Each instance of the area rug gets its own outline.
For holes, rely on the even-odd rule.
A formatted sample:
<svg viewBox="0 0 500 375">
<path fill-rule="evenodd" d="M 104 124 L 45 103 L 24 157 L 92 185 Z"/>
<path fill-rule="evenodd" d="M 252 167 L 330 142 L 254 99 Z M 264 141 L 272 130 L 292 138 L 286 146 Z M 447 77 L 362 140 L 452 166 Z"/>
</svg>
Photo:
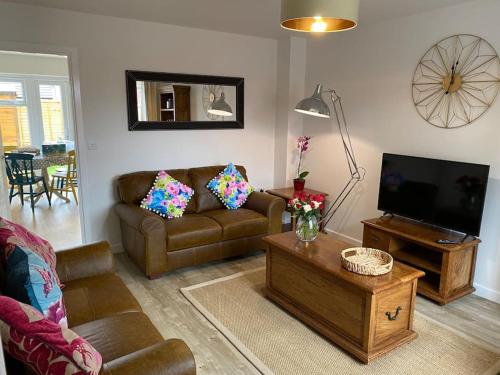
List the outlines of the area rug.
<svg viewBox="0 0 500 375">
<path fill-rule="evenodd" d="M 262 292 L 265 282 L 265 268 L 241 273 L 181 289 L 184 296 L 263 374 L 312 375 L 360 374 L 437 375 L 481 375 L 496 375 L 500 370 L 500 355 L 499 350 L 473 340 L 441 325 L 416 312 L 414 328 L 419 335 L 417 339 L 372 362 L 368 365 L 364 365 L 319 335 L 264 297 Z"/>
</svg>

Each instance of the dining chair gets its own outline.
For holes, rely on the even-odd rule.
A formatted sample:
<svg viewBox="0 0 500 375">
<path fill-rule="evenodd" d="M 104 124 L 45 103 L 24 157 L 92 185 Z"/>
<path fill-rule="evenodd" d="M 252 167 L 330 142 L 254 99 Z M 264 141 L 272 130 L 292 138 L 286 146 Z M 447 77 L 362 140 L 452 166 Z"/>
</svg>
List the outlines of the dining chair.
<svg viewBox="0 0 500 375">
<path fill-rule="evenodd" d="M 76 154 L 75 150 L 72 150 L 67 153 L 67 165 L 65 168 L 59 169 L 54 173 L 52 175 L 52 179 L 50 189 L 50 196 L 52 197 L 53 192 L 65 193 L 66 198 L 69 192 L 72 193 L 76 204 L 78 205 L 78 201 L 76 189 L 78 185 L 76 162 Z"/>
<path fill-rule="evenodd" d="M 21 200 L 21 204 L 24 206 L 24 196 L 29 194 L 31 203 L 31 208 L 34 214 L 35 198 L 41 195 L 45 194 L 48 200 L 50 207 L 51 203 L 48 187 L 44 178 L 45 177 L 36 175 L 33 168 L 33 154 L 13 153 L 5 153 L 6 171 L 10 186 L 9 201 L 12 202 L 12 198 L 19 195 Z M 43 185 L 43 190 L 35 192 L 33 186 L 41 182 Z M 29 192 L 24 191 L 24 186 L 29 186 Z M 17 187 L 17 191 L 15 194 L 14 191 Z"/>
</svg>

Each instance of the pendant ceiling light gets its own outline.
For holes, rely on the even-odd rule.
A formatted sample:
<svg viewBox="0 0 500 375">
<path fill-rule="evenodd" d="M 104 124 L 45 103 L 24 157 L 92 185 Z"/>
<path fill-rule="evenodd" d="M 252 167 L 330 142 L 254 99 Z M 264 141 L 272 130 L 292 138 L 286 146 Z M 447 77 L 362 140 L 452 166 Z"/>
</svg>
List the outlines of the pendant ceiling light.
<svg viewBox="0 0 500 375">
<path fill-rule="evenodd" d="M 295 31 L 310 32 L 336 32 L 348 30 L 357 27 L 359 10 L 359 0 L 282 0 L 281 21 L 281 27 Z"/>
</svg>

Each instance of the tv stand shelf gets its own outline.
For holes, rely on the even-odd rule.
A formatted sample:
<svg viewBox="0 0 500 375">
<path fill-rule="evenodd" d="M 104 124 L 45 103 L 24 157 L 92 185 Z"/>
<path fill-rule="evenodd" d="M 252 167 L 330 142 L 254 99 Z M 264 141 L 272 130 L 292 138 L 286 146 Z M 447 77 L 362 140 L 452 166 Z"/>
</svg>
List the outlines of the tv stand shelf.
<svg viewBox="0 0 500 375">
<path fill-rule="evenodd" d="M 453 232 L 444 230 L 407 219 L 396 217 L 384 217 L 361 221 L 364 225 L 363 246 L 378 249 L 389 252 L 395 260 L 421 270 L 427 274 L 419 280 L 417 292 L 443 305 L 463 296 L 474 292 L 473 282 L 478 245 L 481 241 L 475 238 L 461 243 L 463 236 Z M 435 241 L 443 239 L 460 242 L 456 244 L 440 244 Z"/>
</svg>

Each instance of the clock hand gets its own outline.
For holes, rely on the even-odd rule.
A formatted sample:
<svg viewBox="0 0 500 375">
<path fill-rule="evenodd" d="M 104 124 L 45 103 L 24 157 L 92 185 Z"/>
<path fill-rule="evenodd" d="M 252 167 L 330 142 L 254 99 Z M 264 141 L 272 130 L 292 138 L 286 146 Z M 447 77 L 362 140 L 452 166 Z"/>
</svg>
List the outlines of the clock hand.
<svg viewBox="0 0 500 375">
<path fill-rule="evenodd" d="M 451 71 L 452 75 L 451 76 L 450 82 L 447 89 L 446 93 L 445 93 L 446 95 L 449 94 L 449 91 L 451 87 L 454 83 L 455 79 L 455 73 L 457 66 L 458 68 L 459 60 L 457 60 L 457 62 L 452 66 Z"/>
</svg>

